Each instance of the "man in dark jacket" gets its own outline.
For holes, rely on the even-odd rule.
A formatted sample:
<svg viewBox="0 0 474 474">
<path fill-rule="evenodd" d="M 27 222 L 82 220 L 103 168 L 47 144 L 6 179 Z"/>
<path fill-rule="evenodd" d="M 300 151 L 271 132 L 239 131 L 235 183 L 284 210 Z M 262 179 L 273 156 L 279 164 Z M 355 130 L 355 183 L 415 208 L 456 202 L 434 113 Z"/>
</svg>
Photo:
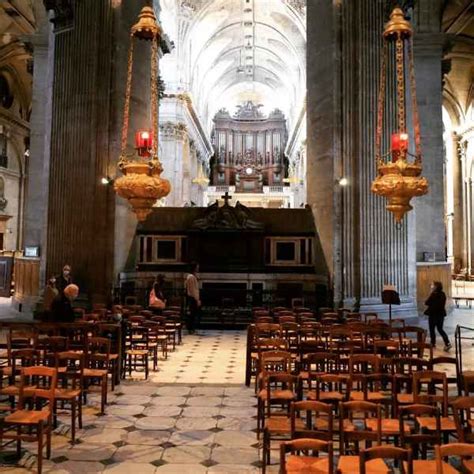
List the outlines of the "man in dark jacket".
<svg viewBox="0 0 474 474">
<path fill-rule="evenodd" d="M 54 298 L 51 309 L 52 322 L 74 322 L 75 317 L 72 305 L 72 301 L 78 297 L 79 289 L 76 285 L 70 284 L 61 292 Z"/>
<path fill-rule="evenodd" d="M 432 292 L 424 304 L 428 307 L 424 314 L 428 316 L 429 320 L 429 328 L 431 343 L 435 348 L 436 344 L 436 329 L 437 329 L 445 344 L 444 350 L 449 351 L 452 346 L 446 333 L 443 328 L 444 319 L 446 316 L 446 311 L 445 307 L 446 301 L 446 296 L 443 290 L 442 283 L 438 281 L 433 281 L 431 288 Z"/>
</svg>

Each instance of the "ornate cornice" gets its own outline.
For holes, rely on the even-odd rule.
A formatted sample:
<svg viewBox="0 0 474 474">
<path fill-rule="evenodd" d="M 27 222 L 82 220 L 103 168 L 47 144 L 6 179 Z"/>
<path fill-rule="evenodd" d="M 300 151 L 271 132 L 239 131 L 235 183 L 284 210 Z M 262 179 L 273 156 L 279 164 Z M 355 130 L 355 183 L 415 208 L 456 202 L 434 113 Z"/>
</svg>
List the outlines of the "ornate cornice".
<svg viewBox="0 0 474 474">
<path fill-rule="evenodd" d="M 306 12 L 307 0 L 284 0 L 284 3 L 291 7 L 293 9 L 299 14 L 304 17 L 306 16 Z"/>
<path fill-rule="evenodd" d="M 166 139 L 183 139 L 187 136 L 188 132 L 186 124 L 182 122 L 175 123 L 170 121 L 167 121 L 160 124 L 159 126 L 161 138 Z"/>
</svg>

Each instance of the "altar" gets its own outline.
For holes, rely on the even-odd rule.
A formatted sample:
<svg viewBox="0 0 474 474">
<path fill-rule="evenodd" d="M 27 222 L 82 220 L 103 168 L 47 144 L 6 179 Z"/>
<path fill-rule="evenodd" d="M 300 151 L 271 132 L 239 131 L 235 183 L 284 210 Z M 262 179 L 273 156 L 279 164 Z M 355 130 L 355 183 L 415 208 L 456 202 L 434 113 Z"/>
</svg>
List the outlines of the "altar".
<svg viewBox="0 0 474 474">
<path fill-rule="evenodd" d="M 257 298 L 270 300 L 277 297 L 306 297 L 308 303 L 316 304 L 317 295 L 325 295 L 327 280 L 319 238 L 316 231 L 312 213 L 309 208 L 287 209 L 248 208 L 237 201 L 234 207 L 229 202 L 233 198 L 226 193 L 223 206 L 217 202 L 206 208 L 156 208 L 145 222 L 138 225 L 134 244 L 129 256 L 130 268 L 120 274 L 120 286 L 130 293 L 143 296 L 150 287 L 155 276 L 160 273 L 165 276 L 167 293 L 175 295 L 182 294 L 185 276 L 189 270 L 190 262 L 197 261 L 200 267 L 200 281 L 204 306 L 217 306 L 226 298 L 230 299 L 237 305 L 252 305 Z"/>
</svg>

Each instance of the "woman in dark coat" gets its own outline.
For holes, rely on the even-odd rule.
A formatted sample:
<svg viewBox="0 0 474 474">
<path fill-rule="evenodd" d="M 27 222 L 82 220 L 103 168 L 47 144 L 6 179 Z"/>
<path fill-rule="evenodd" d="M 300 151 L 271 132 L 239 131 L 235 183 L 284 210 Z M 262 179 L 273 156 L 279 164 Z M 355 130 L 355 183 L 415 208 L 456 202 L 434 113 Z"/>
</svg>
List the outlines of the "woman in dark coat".
<svg viewBox="0 0 474 474">
<path fill-rule="evenodd" d="M 446 317 L 446 311 L 445 307 L 446 301 L 446 296 L 443 290 L 442 283 L 438 281 L 433 281 L 431 288 L 432 292 L 424 304 L 428 307 L 424 314 L 429 317 L 429 329 L 432 347 L 436 347 L 436 330 L 439 332 L 445 344 L 444 350 L 448 351 L 452 346 L 446 333 L 443 329 L 444 318 Z"/>
</svg>

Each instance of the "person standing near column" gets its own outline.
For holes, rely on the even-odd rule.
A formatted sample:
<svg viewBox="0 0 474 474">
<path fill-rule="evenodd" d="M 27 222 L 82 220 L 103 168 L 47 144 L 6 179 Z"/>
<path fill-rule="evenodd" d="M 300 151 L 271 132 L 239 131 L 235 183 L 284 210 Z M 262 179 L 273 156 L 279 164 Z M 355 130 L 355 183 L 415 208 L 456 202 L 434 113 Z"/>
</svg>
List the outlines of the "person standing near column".
<svg viewBox="0 0 474 474">
<path fill-rule="evenodd" d="M 187 275 L 185 282 L 187 300 L 188 314 L 187 327 L 190 335 L 195 333 L 195 327 L 198 320 L 199 314 L 199 309 L 201 306 L 200 296 L 199 285 L 197 274 L 199 270 L 199 265 L 194 262 L 191 265 L 191 273 Z"/>
<path fill-rule="evenodd" d="M 439 332 L 445 344 L 444 350 L 449 351 L 452 346 L 446 333 L 443 328 L 444 320 L 446 316 L 446 311 L 445 307 L 446 303 L 446 296 L 443 290 L 442 283 L 438 281 L 433 281 L 431 287 L 431 293 L 424 305 L 428 306 L 424 314 L 428 316 L 429 320 L 429 328 L 431 343 L 434 348 L 436 345 L 436 330 Z"/>
</svg>

